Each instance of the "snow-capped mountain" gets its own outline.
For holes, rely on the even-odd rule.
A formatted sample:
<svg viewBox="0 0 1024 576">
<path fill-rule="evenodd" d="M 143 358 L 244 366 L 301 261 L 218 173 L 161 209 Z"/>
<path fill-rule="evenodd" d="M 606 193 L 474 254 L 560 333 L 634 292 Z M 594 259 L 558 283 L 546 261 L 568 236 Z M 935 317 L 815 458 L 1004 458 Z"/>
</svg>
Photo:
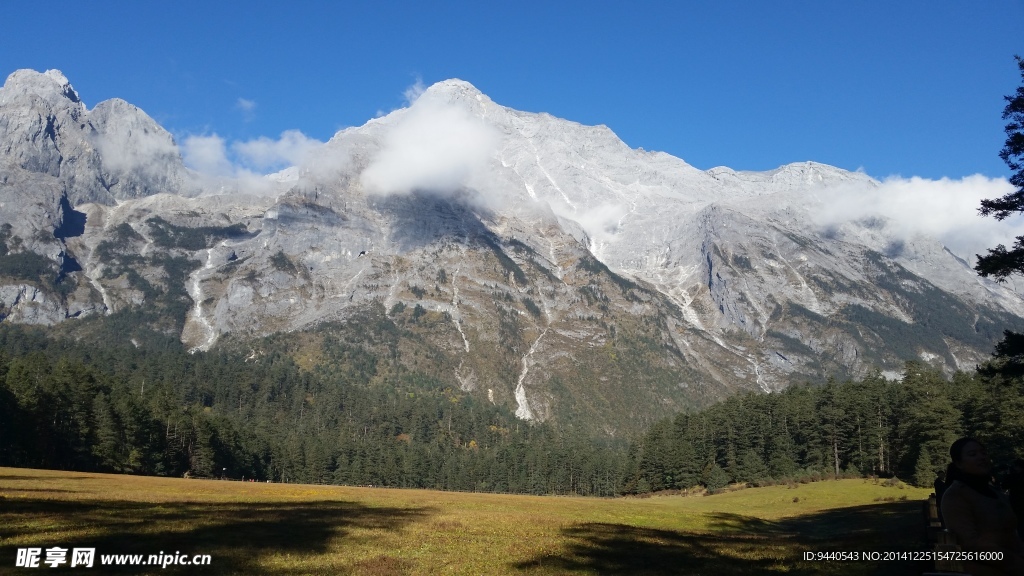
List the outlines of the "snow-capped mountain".
<svg viewBox="0 0 1024 576">
<path fill-rule="evenodd" d="M 909 358 L 967 370 L 985 358 L 1004 328 L 1024 325 L 1024 303 L 1012 289 L 979 279 L 964 260 L 931 237 L 895 244 L 883 219 L 823 226 L 815 216 L 836 192 L 879 185 L 867 175 L 806 161 L 767 172 L 742 172 L 723 167 L 702 171 L 668 154 L 628 148 L 610 129 L 502 107 L 464 81 L 451 80 L 429 87 L 411 106 L 338 133 L 295 166 L 260 180 L 215 178 L 186 169 L 172 137 L 139 109 L 116 99 L 87 108 L 62 73 L 21 70 L 11 75 L 0 92 L 0 307 L 4 321 L 52 324 L 136 309 L 154 311 L 154 324 L 196 349 L 287 330 L 315 334 L 319 326 L 359 326 L 351 341 L 401 356 L 405 365 L 514 408 L 523 420 L 593 421 L 609 433 L 742 389 L 776 390 L 798 381 L 897 369 Z"/>
</svg>

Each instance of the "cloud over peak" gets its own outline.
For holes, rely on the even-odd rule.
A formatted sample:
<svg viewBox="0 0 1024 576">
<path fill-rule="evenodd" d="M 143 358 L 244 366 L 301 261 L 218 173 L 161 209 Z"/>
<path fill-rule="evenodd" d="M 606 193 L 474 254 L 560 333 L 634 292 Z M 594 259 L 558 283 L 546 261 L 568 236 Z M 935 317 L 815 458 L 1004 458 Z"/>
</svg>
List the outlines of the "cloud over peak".
<svg viewBox="0 0 1024 576">
<path fill-rule="evenodd" d="M 456 190 L 464 186 L 474 177 L 486 169 L 488 160 L 495 154 L 500 138 L 498 131 L 473 114 L 467 109 L 423 88 L 420 82 L 405 91 L 406 99 L 413 99 L 409 108 L 403 111 L 384 137 L 382 147 L 361 175 L 360 182 L 369 194 L 407 194 L 417 190 L 446 193 Z"/>
<path fill-rule="evenodd" d="M 936 238 L 951 251 L 973 264 L 976 254 L 983 254 L 996 245 L 1011 243 L 1016 236 L 1024 235 L 1024 218 L 1016 216 L 1000 222 L 979 216 L 978 211 L 981 199 L 999 197 L 1013 190 L 1013 186 L 1004 178 L 990 178 L 980 174 L 958 179 L 933 180 L 917 177 L 891 177 L 874 186 L 863 183 L 837 187 L 824 192 L 820 198 L 824 201 L 814 213 L 815 220 L 824 227 L 837 227 L 847 223 L 866 222 L 876 218 L 884 227 L 884 231 L 895 243 L 908 242 L 919 236 L 928 236 Z"/>
</svg>

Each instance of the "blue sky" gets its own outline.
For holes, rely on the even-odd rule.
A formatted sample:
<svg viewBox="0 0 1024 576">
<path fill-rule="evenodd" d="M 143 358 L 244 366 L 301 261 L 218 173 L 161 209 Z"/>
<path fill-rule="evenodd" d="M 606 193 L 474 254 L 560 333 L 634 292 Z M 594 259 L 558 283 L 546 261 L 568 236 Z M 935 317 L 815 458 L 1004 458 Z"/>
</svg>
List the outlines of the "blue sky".
<svg viewBox="0 0 1024 576">
<path fill-rule="evenodd" d="M 959 178 L 978 173 L 993 177 L 1010 174 L 997 155 L 1003 141 L 1002 98 L 1021 83 L 1012 55 L 1024 53 L 1024 0 L 861 2 L 698 2 L 234 2 L 4 2 L 0 8 L 5 33 L 0 40 L 0 74 L 23 68 L 63 70 L 89 106 L 115 96 L 136 104 L 179 137 L 215 133 L 232 142 L 297 130 L 319 140 L 404 104 L 403 92 L 418 80 L 426 84 L 454 77 L 470 81 L 499 104 L 523 110 L 541 111 L 586 124 L 606 124 L 630 146 L 669 152 L 702 169 L 725 165 L 736 169 L 765 170 L 790 162 L 813 160 L 882 177 L 891 175 Z"/>
</svg>

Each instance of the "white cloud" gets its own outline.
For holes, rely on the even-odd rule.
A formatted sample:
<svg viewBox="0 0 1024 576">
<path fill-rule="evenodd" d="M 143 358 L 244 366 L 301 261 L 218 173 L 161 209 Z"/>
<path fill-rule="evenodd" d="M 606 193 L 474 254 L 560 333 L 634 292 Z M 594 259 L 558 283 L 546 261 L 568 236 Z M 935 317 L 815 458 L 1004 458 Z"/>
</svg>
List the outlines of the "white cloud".
<svg viewBox="0 0 1024 576">
<path fill-rule="evenodd" d="M 300 166 L 310 161 L 323 146 L 322 142 L 306 136 L 297 130 L 287 130 L 277 139 L 262 137 L 253 140 L 228 142 L 217 134 L 200 136 L 192 135 L 185 138 L 181 147 L 183 160 L 189 168 L 210 176 L 231 177 L 249 176 L 268 173 L 292 166 Z"/>
<path fill-rule="evenodd" d="M 197 172 L 198 177 L 204 188 L 214 193 L 233 192 L 240 192 L 259 195 L 275 193 L 275 183 L 268 179 L 232 161 L 229 154 L 229 148 L 225 140 L 217 134 L 198 136 L 187 136 L 181 146 L 182 157 L 186 166 Z"/>
<path fill-rule="evenodd" d="M 257 104 L 255 101 L 239 97 L 236 104 L 239 109 L 247 113 L 251 113 L 255 111 Z"/>
<path fill-rule="evenodd" d="M 875 187 L 864 184 L 831 189 L 821 195 L 823 203 L 815 214 L 817 222 L 827 228 L 874 218 L 883 218 L 885 223 L 884 231 L 895 241 L 909 241 L 920 235 L 935 237 L 954 253 L 973 263 L 975 254 L 985 254 L 987 249 L 999 244 L 1011 244 L 1015 236 L 1024 235 L 1024 218 L 1017 216 L 999 222 L 992 218 L 980 217 L 978 210 L 982 199 L 999 197 L 1015 189 L 1006 179 L 976 175 L 957 180 L 950 179 L 932 180 L 917 177 L 907 178 L 888 178 Z"/>
<path fill-rule="evenodd" d="M 308 137 L 297 130 L 287 130 L 276 140 L 264 137 L 242 142 L 235 142 L 231 144 L 231 148 L 240 163 L 248 168 L 263 172 L 278 170 L 286 167 L 302 165 L 317 150 L 323 146 L 322 142 Z"/>
<path fill-rule="evenodd" d="M 444 193 L 453 192 L 479 182 L 473 179 L 485 176 L 487 162 L 494 154 L 500 139 L 496 130 L 473 116 L 464 108 L 429 94 L 420 79 L 402 93 L 410 106 L 398 112 L 378 151 L 370 159 L 361 176 L 361 185 L 370 194 L 405 194 L 417 190 Z M 186 165 L 205 176 L 248 180 L 292 166 L 299 167 L 302 173 L 330 179 L 339 171 L 354 169 L 350 147 L 326 145 L 295 130 L 287 130 L 277 138 L 262 137 L 246 141 L 229 142 L 217 135 L 189 136 L 183 139 L 181 150 Z M 238 110 L 251 114 L 257 106 L 254 101 L 238 98 Z"/>
<path fill-rule="evenodd" d="M 255 101 L 239 97 L 236 102 L 236 108 L 241 111 L 244 122 L 251 122 L 255 117 L 255 112 L 258 104 Z"/>
<path fill-rule="evenodd" d="M 417 78 L 416 82 L 402 93 L 408 105 L 411 105 L 427 90 L 421 79 Z"/>
<path fill-rule="evenodd" d="M 190 168 L 205 175 L 223 177 L 233 177 L 238 170 L 227 157 L 227 151 L 224 139 L 214 134 L 207 136 L 189 136 L 185 138 L 181 146 L 182 156 L 185 164 Z"/>
<path fill-rule="evenodd" d="M 361 175 L 361 183 L 369 194 L 406 194 L 416 190 L 447 193 L 462 188 L 476 175 L 484 171 L 488 161 L 496 151 L 500 138 L 496 130 L 471 114 L 467 109 L 431 96 L 418 83 L 406 91 L 406 98 L 415 99 L 409 108 L 403 111 L 384 139 L 383 146 Z"/>
<path fill-rule="evenodd" d="M 94 136 L 93 142 L 100 154 L 105 167 L 112 170 L 141 170 L 146 171 L 159 170 L 161 163 L 171 161 L 179 154 L 171 135 L 162 130 L 129 129 L 115 132 L 104 132 Z"/>
<path fill-rule="evenodd" d="M 599 243 L 612 241 L 618 231 L 619 224 L 628 213 L 628 207 L 616 204 L 602 204 L 580 213 L 569 213 L 562 208 L 556 209 L 556 213 L 561 212 L 562 216 L 576 221 L 583 229 L 593 242 Z"/>
<path fill-rule="evenodd" d="M 331 171 L 347 164 L 348 158 L 335 158 L 323 143 L 308 137 L 296 130 L 288 130 L 277 139 L 262 137 L 253 140 L 229 142 L 217 134 L 185 137 L 180 148 L 185 165 L 198 173 L 206 188 L 212 190 L 245 192 L 255 194 L 272 194 L 282 191 L 277 183 L 263 175 L 296 165 L 304 171 L 314 171 L 321 175 L 332 175 Z"/>
</svg>

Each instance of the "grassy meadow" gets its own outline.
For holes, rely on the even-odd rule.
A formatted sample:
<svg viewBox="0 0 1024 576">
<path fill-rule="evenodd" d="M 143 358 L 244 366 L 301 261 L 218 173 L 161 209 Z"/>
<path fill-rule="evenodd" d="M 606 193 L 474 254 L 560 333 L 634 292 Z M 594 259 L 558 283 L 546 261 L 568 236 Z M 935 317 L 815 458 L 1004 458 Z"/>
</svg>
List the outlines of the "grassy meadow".
<svg viewBox="0 0 1024 576">
<path fill-rule="evenodd" d="M 529 496 L 350 487 L 253 483 L 0 468 L 0 574 L 34 572 L 14 567 L 17 547 L 96 547 L 97 565 L 101 554 L 156 554 L 162 551 L 212 555 L 210 567 L 96 567 L 84 573 L 165 574 L 509 574 L 919 574 L 925 566 L 909 562 L 803 562 L 804 551 L 920 550 L 923 534 L 920 507 L 929 490 L 856 479 L 745 489 L 709 496 L 665 496 L 611 499 Z M 41 568 L 42 573 L 83 572 L 65 565 L 62 569 Z"/>
</svg>

